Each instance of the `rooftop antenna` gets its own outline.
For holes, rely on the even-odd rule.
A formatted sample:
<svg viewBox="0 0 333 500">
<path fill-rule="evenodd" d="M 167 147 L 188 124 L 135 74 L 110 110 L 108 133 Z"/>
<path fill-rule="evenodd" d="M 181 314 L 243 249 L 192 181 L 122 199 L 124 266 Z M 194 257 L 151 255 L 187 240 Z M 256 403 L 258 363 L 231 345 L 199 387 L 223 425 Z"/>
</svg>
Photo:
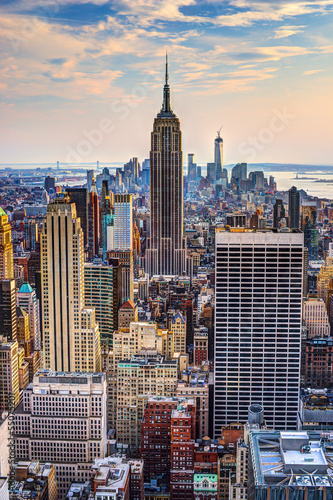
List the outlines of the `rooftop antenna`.
<svg viewBox="0 0 333 500">
<path fill-rule="evenodd" d="M 220 138 L 220 134 L 223 127 L 223 124 L 217 132 L 218 136 L 218 138 Z"/>
</svg>

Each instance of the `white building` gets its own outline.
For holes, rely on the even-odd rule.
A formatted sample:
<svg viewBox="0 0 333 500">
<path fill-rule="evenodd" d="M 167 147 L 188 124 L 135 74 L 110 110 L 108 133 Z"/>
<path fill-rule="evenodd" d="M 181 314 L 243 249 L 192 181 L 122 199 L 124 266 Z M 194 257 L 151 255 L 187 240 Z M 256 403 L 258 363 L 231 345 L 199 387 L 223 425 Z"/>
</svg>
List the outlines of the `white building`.
<svg viewBox="0 0 333 500">
<path fill-rule="evenodd" d="M 280 232 L 268 230 L 231 229 L 229 230 L 218 230 L 216 234 L 215 349 L 215 396 L 214 429 L 216 438 L 220 435 L 221 427 L 234 422 L 247 422 L 249 404 L 258 403 L 264 406 L 267 426 L 278 429 L 296 429 L 297 421 L 300 362 L 303 263 L 303 234 L 297 230 Z"/>
<path fill-rule="evenodd" d="M 59 500 L 63 499 L 73 481 L 89 481 L 90 468 L 95 459 L 105 456 L 107 443 L 106 402 L 106 381 L 105 374 L 74 373 L 60 373 L 47 370 L 40 370 L 35 376 L 33 381 L 23 393 L 23 403 L 15 410 L 16 450 L 16 460 L 38 460 L 55 464 L 59 496 Z"/>
<path fill-rule="evenodd" d="M 99 329 L 95 321 L 94 309 L 85 309 L 84 282 L 84 246 L 83 233 L 74 203 L 70 203 L 70 198 L 66 195 L 55 199 L 48 206 L 46 219 L 41 237 L 41 269 L 42 291 L 42 323 L 43 337 L 44 367 L 56 371 L 88 371 L 97 372 L 101 371 L 100 350 L 100 336 Z"/>
<path fill-rule="evenodd" d="M 327 311 L 324 300 L 320 298 L 308 298 L 303 300 L 303 320 L 307 329 L 309 339 L 315 336 L 319 336 L 330 335 L 330 325 L 328 316 Z"/>
<path fill-rule="evenodd" d="M 133 250 L 133 219 L 132 194 L 115 194 L 114 201 L 114 215 L 115 219 L 114 230 L 114 249 L 121 250 Z"/>
</svg>

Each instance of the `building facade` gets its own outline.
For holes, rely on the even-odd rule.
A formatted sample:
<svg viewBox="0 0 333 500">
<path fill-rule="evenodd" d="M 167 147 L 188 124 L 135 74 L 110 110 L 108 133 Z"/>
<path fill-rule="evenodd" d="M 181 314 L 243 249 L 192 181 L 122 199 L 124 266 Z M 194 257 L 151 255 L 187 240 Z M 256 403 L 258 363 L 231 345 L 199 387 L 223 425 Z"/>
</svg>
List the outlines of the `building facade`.
<svg viewBox="0 0 333 500">
<path fill-rule="evenodd" d="M 307 337 L 311 338 L 315 336 L 319 336 L 321 337 L 326 336 L 330 334 L 330 326 L 329 319 L 326 308 L 324 300 L 320 298 L 313 298 L 309 297 L 303 301 L 303 320 L 305 325 L 307 329 Z"/>
<path fill-rule="evenodd" d="M 13 261 L 13 247 L 11 231 L 11 226 L 8 220 L 8 216 L 4 210 L 0 206 L 0 280 L 8 279 L 9 280 L 14 278 Z"/>
<path fill-rule="evenodd" d="M 33 384 L 23 391 L 23 403 L 15 410 L 16 459 L 21 460 L 38 460 L 51 463 L 55 465 L 60 500 L 64 498 L 72 481 L 87 481 L 90 477 L 90 468 L 95 459 L 105 457 L 107 442 L 106 409 L 106 383 L 105 374 L 71 373 L 55 373 L 49 370 L 41 370 L 34 378 Z"/>
<path fill-rule="evenodd" d="M 131 360 L 125 360 L 118 362 L 117 373 L 117 419 L 116 423 L 117 437 L 118 441 L 122 443 L 129 444 L 134 452 L 138 452 L 141 440 L 141 424 L 144 412 L 146 402 L 149 396 L 159 396 L 174 397 L 176 393 L 178 373 L 178 368 L 177 361 L 170 361 L 155 353 L 142 353 L 141 355 L 133 356 Z"/>
<path fill-rule="evenodd" d="M 215 372 L 214 431 L 216 437 L 220 435 L 221 427 L 233 422 L 246 423 L 250 404 L 258 403 L 264 406 L 267 425 L 279 429 L 296 429 L 297 421 L 300 361 L 303 261 L 303 234 L 299 231 L 284 232 L 272 231 L 255 231 L 243 229 L 230 229 L 230 231 L 223 230 L 216 232 L 215 348 Z"/>
</svg>

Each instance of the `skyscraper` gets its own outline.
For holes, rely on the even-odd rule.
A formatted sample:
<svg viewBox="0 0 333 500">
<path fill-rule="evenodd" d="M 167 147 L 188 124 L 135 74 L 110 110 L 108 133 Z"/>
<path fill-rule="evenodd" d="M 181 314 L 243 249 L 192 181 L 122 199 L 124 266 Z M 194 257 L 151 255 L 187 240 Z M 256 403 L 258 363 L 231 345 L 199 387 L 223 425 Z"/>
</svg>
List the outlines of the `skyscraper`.
<svg viewBox="0 0 333 500">
<path fill-rule="evenodd" d="M 43 333 L 44 367 L 57 371 L 100 371 L 100 338 L 98 326 L 95 322 L 95 309 L 85 309 L 84 294 L 84 269 L 83 232 L 80 225 L 80 220 L 77 216 L 75 204 L 70 204 L 70 198 L 66 195 L 58 198 L 49 204 L 41 238 L 42 300 L 42 327 Z"/>
<path fill-rule="evenodd" d="M 283 200 L 279 199 L 277 199 L 273 207 L 273 228 L 278 228 L 281 220 L 286 218 L 285 206 L 284 208 Z"/>
<path fill-rule="evenodd" d="M 170 102 L 170 88 L 168 82 L 168 63 L 166 59 L 166 68 L 163 103 L 162 108 L 155 119 L 151 136 L 150 171 L 150 237 L 146 254 L 146 270 L 151 275 L 157 274 L 161 275 L 181 275 L 186 273 L 186 251 L 183 233 L 183 170 L 182 137 L 179 120 L 172 110 Z"/>
<path fill-rule="evenodd" d="M 114 208 L 112 207 L 110 197 L 106 196 L 104 201 L 104 205 L 101 210 L 102 216 L 102 230 L 101 234 L 103 254 L 103 258 L 105 261 L 107 251 L 113 250 L 114 246 L 114 226 L 115 222 L 114 217 Z"/>
<path fill-rule="evenodd" d="M 133 209 L 132 202 L 133 194 L 115 194 L 114 201 L 114 249 L 121 250 L 133 250 Z"/>
<path fill-rule="evenodd" d="M 8 220 L 8 216 L 4 210 L 0 206 L 0 280 L 8 279 L 9 280 L 14 278 L 13 263 L 13 246 L 11 232 L 11 226 Z"/>
<path fill-rule="evenodd" d="M 216 180 L 218 180 L 222 178 L 223 166 L 223 140 L 220 136 L 221 129 L 216 133 L 218 134 L 215 140 L 214 161 L 214 162 L 216 166 Z"/>
<path fill-rule="evenodd" d="M 316 202 L 303 202 L 302 207 L 301 229 L 304 233 L 304 244 L 308 249 L 308 256 L 309 260 L 318 260 L 318 243 L 319 233 L 317 227 L 317 206 Z"/>
<path fill-rule="evenodd" d="M 1 317 L 0 326 L 0 336 L 4 337 L 8 340 L 16 340 L 17 336 L 17 326 L 16 303 L 16 283 L 14 278 L 10 280 L 0 280 L 0 319 Z"/>
<path fill-rule="evenodd" d="M 29 283 L 24 283 L 17 294 L 17 305 L 25 310 L 29 315 L 29 327 L 31 336 L 33 340 L 33 345 L 35 350 L 40 350 L 41 348 L 40 316 L 39 313 L 39 301 L 37 298 L 36 291 L 31 287 Z"/>
<path fill-rule="evenodd" d="M 88 241 L 88 192 L 87 188 L 80 188 L 70 187 L 66 189 L 66 190 L 70 198 L 70 203 L 75 203 L 77 215 L 80 219 L 84 237 L 84 248 L 86 248 Z"/>
<path fill-rule="evenodd" d="M 293 186 L 289 191 L 288 213 L 289 217 L 289 225 L 291 229 L 299 229 L 300 213 L 300 195 L 295 186 Z"/>
<path fill-rule="evenodd" d="M 189 153 L 191 154 L 188 154 L 188 178 L 191 180 L 196 180 L 197 172 L 197 166 L 195 162 L 195 156 L 193 153 Z"/>
<path fill-rule="evenodd" d="M 86 307 L 91 307 L 95 309 L 96 319 L 99 325 L 101 342 L 105 342 L 112 348 L 113 333 L 118 324 L 117 317 L 120 304 L 119 296 L 121 296 L 120 290 L 115 285 L 115 273 L 117 273 L 117 267 L 103 263 L 100 259 L 96 259 L 93 263 L 85 263 L 84 267 L 85 279 L 85 303 Z M 115 305 L 119 307 L 114 307 Z"/>
<path fill-rule="evenodd" d="M 2 412 L 8 409 L 10 405 L 9 396 L 13 395 L 13 404 L 15 408 L 19 402 L 20 395 L 19 392 L 19 375 L 18 371 L 19 367 L 18 352 L 18 345 L 17 341 L 12 341 L 6 342 L 2 341 L 0 344 L 0 411 Z"/>
<path fill-rule="evenodd" d="M 38 460 L 55 463 L 59 492 L 59 500 L 65 499 L 68 489 L 73 481 L 86 481 L 90 479 L 90 469 L 95 458 L 104 458 L 107 446 L 106 399 L 106 378 L 104 373 L 60 373 L 47 370 L 42 370 L 35 375 L 33 381 L 23 393 L 23 404 L 18 407 L 15 412 L 15 422 L 16 446 L 15 455 L 18 461 L 27 460 Z M 24 426 L 18 423 L 24 421 Z"/>
<path fill-rule="evenodd" d="M 215 394 L 214 431 L 216 437 L 220 436 L 222 426 L 235 422 L 247 422 L 249 404 L 258 403 L 264 406 L 267 426 L 278 429 L 296 429 L 298 409 L 301 329 L 303 261 L 303 234 L 298 230 L 283 232 L 271 230 L 251 230 L 236 228 L 238 229 L 221 230 L 216 233 L 215 348 Z"/>
<path fill-rule="evenodd" d="M 87 170 L 87 187 L 88 193 L 90 193 L 92 185 L 92 180 L 94 176 L 94 170 Z"/>
<path fill-rule="evenodd" d="M 232 179 L 246 180 L 247 178 L 247 163 L 236 164 L 232 169 L 231 176 Z"/>
<path fill-rule="evenodd" d="M 89 258 L 91 259 L 99 254 L 99 232 L 100 228 L 99 213 L 99 202 L 95 179 L 93 174 L 92 180 L 92 184 L 91 191 L 89 192 L 88 215 L 88 238 Z"/>
</svg>

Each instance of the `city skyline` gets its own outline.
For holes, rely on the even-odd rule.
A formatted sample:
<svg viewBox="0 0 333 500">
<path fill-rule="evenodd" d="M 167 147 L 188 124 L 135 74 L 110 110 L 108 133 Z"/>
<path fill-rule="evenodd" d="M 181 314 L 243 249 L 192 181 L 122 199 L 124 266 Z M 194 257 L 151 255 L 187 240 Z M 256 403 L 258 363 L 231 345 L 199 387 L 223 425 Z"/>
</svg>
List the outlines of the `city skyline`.
<svg viewBox="0 0 333 500">
<path fill-rule="evenodd" d="M 332 128 L 329 118 L 332 104 L 328 99 L 331 77 L 332 46 L 331 42 L 332 0 L 303 2 L 259 1 L 254 4 L 233 0 L 222 2 L 183 0 L 152 2 L 145 0 L 132 5 L 126 1 L 94 0 L 90 1 L 51 0 L 42 8 L 38 2 L 29 2 L 29 7 L 20 1 L 5 1 L 0 8 L 2 23 L 0 42 L 3 51 L 2 82 L 0 89 L 2 111 L 5 118 L 2 130 L 2 162 L 21 163 L 28 157 L 34 162 L 69 161 L 80 142 L 90 136 L 92 147 L 71 161 L 122 161 L 126 150 L 130 156 L 148 157 L 150 123 L 161 100 L 159 91 L 163 77 L 163 55 L 168 48 L 175 107 L 183 125 L 184 137 L 184 152 L 194 152 L 199 163 L 213 161 L 212 141 L 221 125 L 225 149 L 225 163 L 249 162 L 314 163 L 330 164 L 332 153 L 329 147 Z M 92 132 L 100 129 L 103 121 L 103 132 L 94 136 Z M 132 141 L 128 149 L 128 135 Z"/>
</svg>

